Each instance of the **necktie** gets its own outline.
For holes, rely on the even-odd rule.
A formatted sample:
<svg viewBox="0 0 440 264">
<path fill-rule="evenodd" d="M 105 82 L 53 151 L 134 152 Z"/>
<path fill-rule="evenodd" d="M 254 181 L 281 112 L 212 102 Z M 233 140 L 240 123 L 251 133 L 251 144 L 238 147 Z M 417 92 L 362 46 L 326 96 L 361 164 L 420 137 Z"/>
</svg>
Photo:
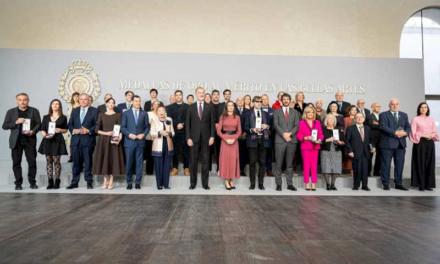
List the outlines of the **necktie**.
<svg viewBox="0 0 440 264">
<path fill-rule="evenodd" d="M 364 137 L 365 137 L 364 133 L 364 129 L 363 126 L 359 126 L 360 136 L 361 134 L 361 140 L 364 141 Z"/>
<path fill-rule="evenodd" d="M 340 113 L 342 109 L 341 110 L 342 104 L 341 102 L 336 103 L 338 104 L 338 109 Z"/>
<path fill-rule="evenodd" d="M 199 103 L 198 114 L 200 119 L 202 119 L 202 114 L 203 112 L 202 107 L 202 103 Z"/>
<path fill-rule="evenodd" d="M 286 107 L 284 114 L 285 121 L 288 122 L 289 116 L 288 110 Z"/>
<path fill-rule="evenodd" d="M 398 119 L 397 114 L 396 112 L 393 112 L 394 120 L 395 118 L 396 123 L 398 123 Z"/>
<path fill-rule="evenodd" d="M 134 111 L 135 115 L 135 122 L 137 126 L 138 121 L 139 113 L 138 115 L 138 110 L 136 110 Z"/>
<path fill-rule="evenodd" d="M 80 119 L 81 124 L 82 124 L 85 116 L 85 108 L 81 108 Z"/>
<path fill-rule="evenodd" d="M 257 117 L 260 118 L 261 117 L 260 112 L 258 109 L 257 113 Z"/>
</svg>

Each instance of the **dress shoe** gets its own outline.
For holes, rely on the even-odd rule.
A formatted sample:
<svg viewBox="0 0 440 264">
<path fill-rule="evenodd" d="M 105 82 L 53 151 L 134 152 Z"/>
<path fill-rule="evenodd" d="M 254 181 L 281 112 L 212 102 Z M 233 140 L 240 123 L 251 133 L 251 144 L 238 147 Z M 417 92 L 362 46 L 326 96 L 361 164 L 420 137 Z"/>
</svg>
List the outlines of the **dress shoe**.
<svg viewBox="0 0 440 264">
<path fill-rule="evenodd" d="M 167 186 L 165 187 L 163 188 L 165 189 L 171 189 L 171 188 Z"/>
<path fill-rule="evenodd" d="M 195 189 L 196 186 L 194 185 L 190 185 L 189 189 L 191 190 Z"/>
<path fill-rule="evenodd" d="M 390 189 L 389 185 L 384 185 L 383 188 L 383 190 L 389 191 Z"/>
<path fill-rule="evenodd" d="M 331 185 L 330 188 L 331 190 L 335 191 L 338 189 L 334 186 L 336 185 Z"/>
<path fill-rule="evenodd" d="M 211 187 L 207 186 L 202 187 L 206 190 L 210 190 L 210 188 Z"/>
<path fill-rule="evenodd" d="M 70 184 L 70 185 L 65 188 L 67 189 L 73 189 L 78 188 L 78 184 Z"/>
<path fill-rule="evenodd" d="M 421 187 L 419 187 L 419 191 L 425 191 L 425 188 Z"/>
<path fill-rule="evenodd" d="M 72 157 L 70 156 L 67 162 L 70 163 L 74 162 L 73 161 Z"/>
<path fill-rule="evenodd" d="M 261 190 L 265 190 L 265 189 L 264 185 L 260 185 L 257 187 Z"/>
<path fill-rule="evenodd" d="M 293 191 L 297 191 L 297 188 L 296 187 L 292 185 L 288 185 L 287 189 Z"/>
<path fill-rule="evenodd" d="M 59 189 L 60 187 L 60 179 L 56 179 L 54 185 L 54 189 Z"/>
<path fill-rule="evenodd" d="M 331 189 L 331 188 L 330 184 L 328 184 L 327 183 L 326 188 L 329 192 Z"/>
<path fill-rule="evenodd" d="M 266 175 L 269 177 L 273 177 L 274 176 L 272 172 L 273 171 L 267 171 Z"/>
<path fill-rule="evenodd" d="M 127 184 L 126 189 L 128 190 L 132 190 L 133 186 L 132 188 L 132 184 Z"/>
<path fill-rule="evenodd" d="M 282 191 L 282 189 L 281 185 L 277 185 L 276 187 L 276 191 Z"/>
<path fill-rule="evenodd" d="M 396 184 L 395 189 L 399 190 L 408 191 L 408 189 L 402 185 L 397 185 Z"/>
<path fill-rule="evenodd" d="M 187 168 L 185 168 L 184 171 L 184 175 L 186 176 L 190 176 L 190 170 Z"/>
<path fill-rule="evenodd" d="M 135 184 L 135 189 L 141 189 L 141 185 L 139 184 Z"/>
<path fill-rule="evenodd" d="M 178 169 L 177 168 L 173 168 L 170 174 L 172 176 L 177 176 L 178 174 Z"/>
<path fill-rule="evenodd" d="M 367 186 L 363 187 L 362 186 L 362 190 L 367 191 L 371 191 L 369 187 Z"/>
<path fill-rule="evenodd" d="M 15 188 L 15 190 L 23 190 L 22 186 L 20 185 L 16 185 Z"/>
<path fill-rule="evenodd" d="M 429 191 L 433 191 L 433 189 L 428 187 L 429 188 L 425 188 L 425 190 Z"/>
<path fill-rule="evenodd" d="M 48 182 L 48 183 L 47 189 L 50 190 L 48 189 L 53 189 L 54 187 L 54 183 L 53 179 L 49 179 Z"/>
<path fill-rule="evenodd" d="M 226 190 L 231 190 L 232 189 L 231 186 L 230 186 L 228 181 L 225 181 L 224 185 Z"/>
<path fill-rule="evenodd" d="M 358 187 L 353 187 L 352 190 L 356 190 L 356 191 L 360 188 Z"/>
<path fill-rule="evenodd" d="M 251 184 L 249 188 L 249 190 L 254 190 L 255 188 L 255 184 Z"/>
<path fill-rule="evenodd" d="M 92 182 L 88 182 L 87 185 L 87 189 L 93 189 L 93 185 Z"/>
<path fill-rule="evenodd" d="M 38 189 L 38 186 L 35 184 L 31 184 L 30 187 L 32 189 Z"/>
<path fill-rule="evenodd" d="M 157 187 L 158 190 L 162 190 L 164 188 L 162 187 Z"/>
</svg>

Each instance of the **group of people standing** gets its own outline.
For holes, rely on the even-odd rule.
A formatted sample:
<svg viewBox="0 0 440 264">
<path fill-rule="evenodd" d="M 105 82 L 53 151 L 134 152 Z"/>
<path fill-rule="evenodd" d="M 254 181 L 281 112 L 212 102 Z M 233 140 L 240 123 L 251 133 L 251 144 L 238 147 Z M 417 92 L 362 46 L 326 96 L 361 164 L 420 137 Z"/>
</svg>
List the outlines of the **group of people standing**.
<svg viewBox="0 0 440 264">
<path fill-rule="evenodd" d="M 38 188 L 35 178 L 36 173 L 37 135 L 41 131 L 42 140 L 37 152 L 46 156 L 48 189 L 60 188 L 61 156 L 68 155 L 64 134 L 70 132 L 70 155 L 72 164 L 72 179 L 67 189 L 77 189 L 82 171 L 88 188 L 93 189 L 93 175 L 104 175 L 103 189 L 113 189 L 114 175 L 126 175 L 127 190 L 142 188 L 144 160 L 147 174 L 156 173 L 156 182 L 158 190 L 170 188 L 170 175 L 178 175 L 180 157 L 183 163 L 183 174 L 190 177 L 190 190 L 197 187 L 199 162 L 201 166 L 201 182 L 204 189 L 209 190 L 209 175 L 214 162 L 217 166 L 217 173 L 224 181 L 226 190 L 236 189 L 235 180 L 245 175 L 245 166 L 249 165 L 250 190 L 257 188 L 264 191 L 264 176 L 275 176 L 276 190 L 281 191 L 284 174 L 287 189 L 293 191 L 297 190 L 293 183 L 293 177 L 301 165 L 305 190 L 313 191 L 317 190 L 318 170 L 322 173 L 328 191 L 336 190 L 335 179 L 345 171 L 353 175 L 353 190 L 363 189 L 369 192 L 368 178 L 371 174 L 381 177 L 384 191 L 390 189 L 390 163 L 394 160 L 394 187 L 399 190 L 407 190 L 402 180 L 407 138 L 413 142 L 411 173 L 411 185 L 422 191 L 435 189 L 435 151 L 434 142 L 439 140 L 435 123 L 425 102 L 419 104 L 416 115 L 410 124 L 407 114 L 401 111 L 398 99 L 389 100 L 389 111 L 381 112 L 380 103 L 373 103 L 370 110 L 365 107 L 365 100 L 359 99 L 355 105 L 345 102 L 343 92 L 337 92 L 334 99 L 325 110 L 321 99 L 313 103 L 305 103 L 304 93 L 298 92 L 293 99 L 289 93 L 279 92 L 275 103 L 270 107 L 268 95 L 239 97 L 235 102 L 231 100 L 231 90 L 223 90 L 224 102 L 220 102 L 220 91 L 214 89 L 209 95 L 203 87 L 197 87 L 189 103 L 184 103 L 182 90 L 176 90 L 170 97 L 170 104 L 166 106 L 158 100 L 158 90 L 150 89 L 150 99 L 141 108 L 141 98 L 130 91 L 125 92 L 125 102 L 118 104 L 110 93 L 105 95 L 103 104 L 96 108 L 92 106 L 92 96 L 76 93 L 72 97 L 70 118 L 64 115 L 61 101 L 57 99 L 51 101 L 48 112 L 41 121 L 39 111 L 29 105 L 29 97 L 25 92 L 16 95 L 17 106 L 7 111 L 2 128 L 11 131 L 9 142 L 13 163 L 16 190 L 21 190 L 23 182 L 21 164 L 24 151 L 29 167 L 28 178 L 32 190 Z"/>
</svg>

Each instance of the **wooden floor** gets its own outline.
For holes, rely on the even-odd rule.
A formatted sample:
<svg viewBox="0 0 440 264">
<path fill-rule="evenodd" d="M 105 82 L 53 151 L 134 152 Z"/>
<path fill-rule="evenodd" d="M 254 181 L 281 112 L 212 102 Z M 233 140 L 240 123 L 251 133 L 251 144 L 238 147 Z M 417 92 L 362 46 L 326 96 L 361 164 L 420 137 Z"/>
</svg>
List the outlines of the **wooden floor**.
<svg viewBox="0 0 440 264">
<path fill-rule="evenodd" d="M 0 263 L 7 263 L 234 263 L 440 263 L 440 197 L 390 197 L 248 196 L 108 195 L 70 194 L 0 194 Z"/>
</svg>

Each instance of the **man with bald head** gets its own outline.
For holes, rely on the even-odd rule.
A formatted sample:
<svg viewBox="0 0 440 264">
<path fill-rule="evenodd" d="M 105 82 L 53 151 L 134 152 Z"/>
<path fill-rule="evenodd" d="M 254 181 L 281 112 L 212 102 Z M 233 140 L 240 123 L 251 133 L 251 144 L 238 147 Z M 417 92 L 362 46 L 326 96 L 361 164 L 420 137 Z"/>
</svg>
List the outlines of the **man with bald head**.
<svg viewBox="0 0 440 264">
<path fill-rule="evenodd" d="M 351 106 L 352 105 L 348 102 L 344 101 L 344 93 L 341 91 L 337 91 L 335 94 L 335 100 L 330 102 L 327 108 L 327 112 L 329 112 L 329 108 L 332 103 L 336 103 L 338 106 L 338 111 L 337 109 L 338 114 L 344 115 L 347 108 Z"/>
<path fill-rule="evenodd" d="M 389 190 L 389 184 L 391 161 L 393 158 L 394 162 L 394 180 L 396 189 L 405 191 L 409 190 L 402 185 L 402 176 L 404 165 L 406 146 L 406 139 L 410 133 L 411 130 L 407 114 L 403 112 L 399 111 L 400 107 L 400 103 L 398 99 L 394 98 L 389 101 L 389 111 L 384 112 L 379 115 L 379 125 L 381 132 L 381 136 L 379 145 L 381 150 L 381 178 L 384 190 Z"/>
</svg>

